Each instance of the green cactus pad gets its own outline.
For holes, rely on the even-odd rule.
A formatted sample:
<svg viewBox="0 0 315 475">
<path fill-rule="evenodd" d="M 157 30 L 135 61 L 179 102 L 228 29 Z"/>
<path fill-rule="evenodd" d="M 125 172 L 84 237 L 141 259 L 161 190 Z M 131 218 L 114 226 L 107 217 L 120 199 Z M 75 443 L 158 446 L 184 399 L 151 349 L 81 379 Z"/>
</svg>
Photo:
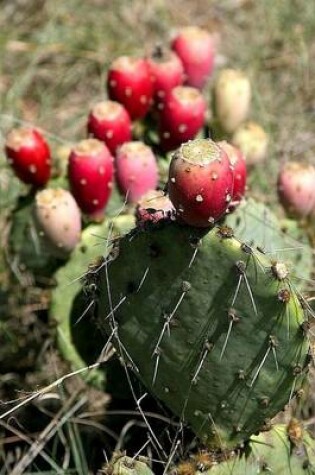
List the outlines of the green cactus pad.
<svg viewBox="0 0 315 475">
<path fill-rule="evenodd" d="M 207 475 L 254 475 L 264 474 L 287 475 L 315 475 L 315 442 L 305 430 L 300 440 L 293 443 L 288 436 L 287 427 L 279 424 L 273 427 L 271 431 L 259 434 L 259 436 L 252 437 L 250 444 L 250 454 L 247 458 L 243 457 L 237 457 L 213 467 L 209 470 L 202 472 Z M 196 470 L 195 475 L 202 473 Z"/>
<path fill-rule="evenodd" d="M 32 193 L 27 196 L 20 198 L 15 209 L 10 217 L 11 223 L 9 241 L 10 253 L 12 254 L 15 264 L 21 265 L 35 272 L 34 277 L 39 281 L 41 276 L 51 276 L 54 271 L 64 262 L 60 259 L 56 259 L 42 243 L 38 234 L 33 217 L 33 205 L 34 197 Z"/>
<path fill-rule="evenodd" d="M 281 220 L 264 204 L 250 198 L 230 215 L 225 220 L 226 225 L 230 226 L 235 230 L 235 235 L 244 242 L 256 248 L 258 247 L 272 259 L 280 259 L 287 263 L 290 269 L 291 277 L 293 284 L 298 288 L 303 290 L 306 286 L 307 279 L 311 279 L 312 265 L 312 249 L 304 232 L 298 225 L 296 221 L 287 219 Z"/>
<path fill-rule="evenodd" d="M 89 287 L 81 284 L 89 265 L 104 253 L 104 243 L 113 237 L 126 232 L 132 227 L 134 220 L 133 216 L 119 216 L 114 223 L 107 221 L 99 225 L 91 225 L 83 231 L 81 243 L 74 252 L 69 260 L 55 275 L 57 285 L 52 294 L 50 313 L 51 317 L 57 324 L 57 340 L 59 348 L 63 356 L 71 365 L 71 370 L 77 370 L 95 362 L 101 353 L 104 343 L 104 338 L 91 319 L 93 315 L 94 306 L 91 302 L 93 290 L 90 282 Z M 105 372 L 100 370 L 88 371 L 85 379 L 99 388 L 104 390 L 105 378 Z M 108 242 L 108 251 L 112 245 Z"/>
<path fill-rule="evenodd" d="M 308 360 L 308 344 L 303 331 L 304 313 L 291 285 L 285 265 L 270 261 L 264 254 L 254 251 L 234 238 L 230 227 L 216 228 L 207 233 L 193 228 L 170 223 L 164 226 L 153 226 L 149 231 L 136 231 L 122 239 L 111 263 L 99 270 L 98 319 L 111 337 L 118 351 L 153 394 L 164 402 L 176 415 L 189 424 L 202 441 L 213 448 L 225 448 L 234 447 L 268 424 L 270 419 L 285 405 L 302 383 Z"/>
</svg>

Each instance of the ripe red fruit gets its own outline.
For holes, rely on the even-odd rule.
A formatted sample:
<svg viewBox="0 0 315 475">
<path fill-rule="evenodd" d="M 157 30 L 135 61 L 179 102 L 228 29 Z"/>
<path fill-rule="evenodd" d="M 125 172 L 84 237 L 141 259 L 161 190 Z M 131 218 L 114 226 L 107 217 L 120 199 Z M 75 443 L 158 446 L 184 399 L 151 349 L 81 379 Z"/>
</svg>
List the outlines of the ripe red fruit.
<svg viewBox="0 0 315 475">
<path fill-rule="evenodd" d="M 175 53 L 168 50 L 165 50 L 160 47 L 156 47 L 148 62 L 150 69 L 151 79 L 153 83 L 154 101 L 158 109 L 162 108 L 165 101 L 171 90 L 183 83 L 184 77 L 184 71 L 183 66 L 179 58 Z"/>
<path fill-rule="evenodd" d="M 125 143 L 118 149 L 116 157 L 116 172 L 117 182 L 121 192 L 125 195 L 128 202 L 136 203 L 145 193 L 157 187 L 158 181 L 158 171 L 156 159 L 151 149 L 143 143 L 139 141 Z"/>
<path fill-rule="evenodd" d="M 233 179 L 233 191 L 231 204 L 234 206 L 238 204 L 243 197 L 245 193 L 247 174 L 246 162 L 244 157 L 241 151 L 237 148 L 225 141 L 221 141 L 217 143 L 226 153 L 232 167 Z"/>
<path fill-rule="evenodd" d="M 230 163 L 225 151 L 210 139 L 198 139 L 184 144 L 173 155 L 170 166 L 168 188 L 170 198 L 176 209 L 179 216 L 187 224 L 198 227 L 209 227 L 224 215 L 231 201 L 233 194 L 233 172 L 232 174 Z"/>
<path fill-rule="evenodd" d="M 209 34 L 206 30 L 196 27 L 191 26 L 182 29 L 175 38 L 172 43 L 172 48 L 180 58 L 184 67 L 186 78 L 186 84 L 197 88 L 202 89 L 213 70 L 215 53 L 215 42 L 211 34 Z"/>
<path fill-rule="evenodd" d="M 315 213 L 315 167 L 310 164 L 298 162 L 288 162 L 281 167 L 278 178 L 278 192 L 280 200 L 287 211 L 291 215 L 302 218 Z"/>
<path fill-rule="evenodd" d="M 167 219 L 172 219 L 175 215 L 175 209 L 172 203 L 167 195 L 163 191 L 157 190 L 151 190 L 144 195 L 137 205 L 135 213 L 138 226 L 144 226 L 147 222 L 155 223 Z"/>
<path fill-rule="evenodd" d="M 69 158 L 68 175 L 72 192 L 81 210 L 85 213 L 92 219 L 98 220 L 102 219 L 106 205 L 110 197 L 113 185 L 113 158 L 105 144 L 95 139 L 87 139 L 78 143 L 72 150 Z"/>
<path fill-rule="evenodd" d="M 186 141 L 194 138 L 204 124 L 206 111 L 206 101 L 198 90 L 192 87 L 178 86 L 172 90 L 163 108 L 160 113 L 159 122 L 159 132 L 161 148 L 165 151 L 173 150 Z"/>
<path fill-rule="evenodd" d="M 103 101 L 96 104 L 91 111 L 88 118 L 87 129 L 89 134 L 105 143 L 113 155 L 115 154 L 117 147 L 131 140 L 131 132 L 132 126 L 130 118 L 125 108 L 117 102 L 111 101 Z"/>
<path fill-rule="evenodd" d="M 5 151 L 9 162 L 18 178 L 25 183 L 38 187 L 44 186 L 49 180 L 51 172 L 51 158 L 49 146 L 39 131 L 31 128 L 20 128 L 14 129 L 8 134 L 5 145 Z"/>
<path fill-rule="evenodd" d="M 144 117 L 148 111 L 150 107 L 152 99 L 153 89 L 148 63 L 145 59 L 122 56 L 115 60 L 109 68 L 107 84 L 108 94 L 111 100 L 119 102 L 123 104 L 132 119 L 140 119 Z"/>
</svg>

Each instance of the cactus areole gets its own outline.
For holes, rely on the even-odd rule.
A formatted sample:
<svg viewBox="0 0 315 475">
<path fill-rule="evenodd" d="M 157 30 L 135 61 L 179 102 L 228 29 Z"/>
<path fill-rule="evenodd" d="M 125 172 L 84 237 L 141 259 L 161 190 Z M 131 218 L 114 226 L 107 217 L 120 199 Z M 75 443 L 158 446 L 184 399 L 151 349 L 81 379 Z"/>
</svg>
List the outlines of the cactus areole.
<svg viewBox="0 0 315 475">
<path fill-rule="evenodd" d="M 232 199 L 233 193 L 233 177 L 232 168 L 228 158 L 226 152 L 210 139 L 199 139 L 194 141 L 190 141 L 182 145 L 177 152 L 174 153 L 170 166 L 169 175 L 169 196 L 182 220 L 188 224 L 199 227 L 208 227 L 224 215 Z"/>
<path fill-rule="evenodd" d="M 117 242 L 117 247 L 107 266 L 101 266 L 98 275 L 98 320 L 110 337 L 126 366 L 131 368 L 153 394 L 167 405 L 184 423 L 188 423 L 205 444 L 216 449 L 232 448 L 248 439 L 256 432 L 270 425 L 270 419 L 276 415 L 301 387 L 309 361 L 309 347 L 305 331 L 305 318 L 304 311 L 287 274 L 280 279 L 273 270 L 274 264 L 269 258 L 234 238 L 232 228 L 215 227 L 209 231 L 169 222 L 137 230 Z"/>
</svg>

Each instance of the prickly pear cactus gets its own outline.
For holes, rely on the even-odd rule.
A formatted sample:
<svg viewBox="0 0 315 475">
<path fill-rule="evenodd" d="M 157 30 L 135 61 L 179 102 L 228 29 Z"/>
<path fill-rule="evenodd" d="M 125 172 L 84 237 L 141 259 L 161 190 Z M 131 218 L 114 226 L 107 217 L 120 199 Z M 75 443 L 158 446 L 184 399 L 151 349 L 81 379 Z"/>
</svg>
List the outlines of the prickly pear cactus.
<svg viewBox="0 0 315 475">
<path fill-rule="evenodd" d="M 235 233 L 239 239 L 266 254 L 272 259 L 280 259 L 287 263 L 290 271 L 290 275 L 293 285 L 298 288 L 305 288 L 305 282 L 311 278 L 312 266 L 312 259 L 313 251 L 309 244 L 306 236 L 295 220 L 279 220 L 277 216 L 264 204 L 253 199 L 249 198 L 231 214 L 226 217 L 225 224 L 233 228 Z"/>
<path fill-rule="evenodd" d="M 287 268 L 283 263 L 269 258 L 233 237 L 233 229 L 224 226 L 208 232 L 172 223 L 143 231 L 137 230 L 121 239 L 108 265 L 103 266 L 98 275 L 98 318 L 126 363 L 131 367 L 152 393 L 166 404 L 183 421 L 188 423 L 205 444 L 214 448 L 233 448 L 259 430 L 268 427 L 270 419 L 289 401 L 302 384 L 308 363 L 309 346 L 304 332 L 304 313 L 298 298 L 293 289 Z"/>
<path fill-rule="evenodd" d="M 138 459 L 132 458 L 120 453 L 116 453 L 113 457 L 111 461 L 102 468 L 101 473 L 105 475 L 153 475 L 153 473 L 146 462 L 147 462 L 143 457 Z"/>
<path fill-rule="evenodd" d="M 57 325 L 57 340 L 59 348 L 63 356 L 71 365 L 72 370 L 77 370 L 95 362 L 100 355 L 103 347 L 103 336 L 91 319 L 93 315 L 94 307 L 93 295 L 95 291 L 95 285 L 91 282 L 86 284 L 86 275 L 93 276 L 93 264 L 97 266 L 97 259 L 104 251 L 105 242 L 105 253 L 109 252 L 111 245 L 111 240 L 120 234 L 124 234 L 133 226 L 134 218 L 127 215 L 116 218 L 115 222 L 107 221 L 99 225 L 92 225 L 83 231 L 81 243 L 74 252 L 70 259 L 55 275 L 57 285 L 52 294 L 50 313 L 51 318 Z M 86 380 L 100 388 L 104 389 L 105 379 L 105 371 L 86 372 Z M 90 267 L 87 272 L 88 264 Z"/>
<path fill-rule="evenodd" d="M 294 430 L 297 434 L 298 438 L 294 439 L 290 433 L 291 428 L 293 424 L 291 423 L 287 426 L 279 424 L 275 426 L 271 431 L 262 433 L 251 438 L 249 456 L 235 457 L 229 461 L 221 463 L 202 473 L 209 475 L 256 475 L 269 473 L 279 475 L 315 475 L 315 456 L 314 439 L 298 425 Z M 202 472 L 197 468 L 194 472 L 196 475 Z M 176 473 L 180 475 L 180 470 Z"/>
</svg>

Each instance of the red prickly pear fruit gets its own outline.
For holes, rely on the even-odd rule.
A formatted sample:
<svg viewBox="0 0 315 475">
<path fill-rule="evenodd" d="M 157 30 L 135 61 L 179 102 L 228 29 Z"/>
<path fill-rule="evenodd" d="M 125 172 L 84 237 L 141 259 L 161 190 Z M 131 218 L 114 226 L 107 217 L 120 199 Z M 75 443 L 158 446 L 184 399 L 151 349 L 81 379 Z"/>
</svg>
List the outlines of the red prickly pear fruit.
<svg viewBox="0 0 315 475">
<path fill-rule="evenodd" d="M 122 193 L 126 196 L 126 200 L 131 203 L 135 203 L 147 192 L 157 187 L 158 181 L 158 169 L 156 159 L 150 147 L 139 141 L 127 142 L 119 148 L 116 157 L 116 175 L 118 185 Z"/>
<path fill-rule="evenodd" d="M 98 221 L 103 218 L 105 208 L 112 192 L 114 167 L 113 166 L 113 158 L 105 144 L 96 139 L 86 139 L 78 143 L 72 150 L 70 154 L 68 168 L 68 174 L 71 190 L 81 210 L 85 213 L 92 219 Z"/>
<path fill-rule="evenodd" d="M 112 101 L 103 101 L 96 104 L 91 111 L 88 118 L 87 129 L 89 134 L 90 134 L 95 138 L 104 142 L 112 154 L 114 155 L 118 147 L 124 143 L 130 141 L 132 136 L 131 130 L 132 126 L 131 120 L 127 111 L 120 103 Z"/>
<path fill-rule="evenodd" d="M 40 235 L 43 239 L 49 250 L 52 254 L 58 257 L 67 257 L 74 249 L 80 240 L 81 234 L 81 214 L 77 204 L 74 198 L 69 191 L 62 189 L 50 189 L 48 188 L 41 191 L 36 194 L 34 208 L 35 221 Z"/>
<path fill-rule="evenodd" d="M 257 164 L 262 162 L 266 157 L 268 144 L 268 135 L 261 126 L 254 122 L 250 121 L 241 125 L 234 133 L 231 140 L 233 144 L 239 148 L 243 153 L 246 159 L 247 166 L 253 166 Z"/>
<path fill-rule="evenodd" d="M 289 162 L 284 164 L 280 170 L 278 178 L 278 192 L 280 200 L 288 214 L 298 218 L 302 218 L 315 213 L 315 167 L 310 164 L 298 162 Z"/>
<path fill-rule="evenodd" d="M 51 172 L 51 156 L 49 147 L 43 136 L 38 130 L 30 128 L 18 128 L 12 130 L 7 137 L 5 145 L 5 150 L 9 164 L 11 165 L 15 173 L 20 180 L 35 187 L 42 187 L 48 182 Z"/>
<path fill-rule="evenodd" d="M 146 59 L 123 56 L 116 59 L 109 68 L 108 75 L 107 86 L 109 98 L 124 105 L 132 120 L 144 118 L 150 107 L 152 100 L 153 88 L 148 64 Z"/>
<path fill-rule="evenodd" d="M 161 47 L 157 46 L 148 61 L 150 71 L 151 79 L 153 83 L 154 99 L 155 104 L 158 109 L 162 109 L 165 101 L 172 89 L 183 84 L 184 76 L 184 71 L 183 66 L 178 56 L 172 51 L 162 49 Z"/>
<path fill-rule="evenodd" d="M 175 217 L 175 209 L 172 203 L 167 195 L 163 191 L 157 190 L 151 190 L 147 193 L 146 193 L 138 203 L 135 212 L 138 227 L 139 226 L 144 226 L 147 222 L 155 223 L 167 219 L 171 219 Z"/>
<path fill-rule="evenodd" d="M 179 217 L 187 224 L 198 227 L 208 227 L 223 216 L 227 210 L 231 201 L 233 194 L 233 175 L 228 157 L 225 151 L 210 139 L 199 139 L 183 144 L 173 155 L 170 166 L 168 188 L 170 198 L 177 211 Z"/>
<path fill-rule="evenodd" d="M 161 148 L 165 151 L 175 150 L 179 145 L 189 140 L 194 138 L 203 126 L 205 121 L 206 111 L 206 102 L 200 92 L 195 88 L 184 86 L 178 86 L 172 90 L 163 108 L 160 113 L 159 122 L 159 130 L 160 142 Z"/>
<path fill-rule="evenodd" d="M 240 202 L 243 197 L 245 193 L 246 186 L 247 172 L 246 162 L 244 157 L 241 151 L 226 141 L 221 141 L 217 143 L 226 153 L 232 167 L 233 177 L 233 191 L 231 204 L 233 208 Z"/>
<path fill-rule="evenodd" d="M 202 89 L 213 70 L 215 54 L 215 42 L 213 36 L 205 30 L 195 26 L 191 26 L 182 29 L 172 42 L 172 48 L 180 58 L 184 67 L 187 85 Z"/>
<path fill-rule="evenodd" d="M 228 133 L 233 133 L 241 123 L 247 119 L 250 110 L 251 92 L 251 87 L 249 79 L 242 71 L 231 69 L 225 69 L 220 72 L 215 83 L 213 92 L 214 96 L 214 103 L 215 115 L 224 131 Z"/>
</svg>

